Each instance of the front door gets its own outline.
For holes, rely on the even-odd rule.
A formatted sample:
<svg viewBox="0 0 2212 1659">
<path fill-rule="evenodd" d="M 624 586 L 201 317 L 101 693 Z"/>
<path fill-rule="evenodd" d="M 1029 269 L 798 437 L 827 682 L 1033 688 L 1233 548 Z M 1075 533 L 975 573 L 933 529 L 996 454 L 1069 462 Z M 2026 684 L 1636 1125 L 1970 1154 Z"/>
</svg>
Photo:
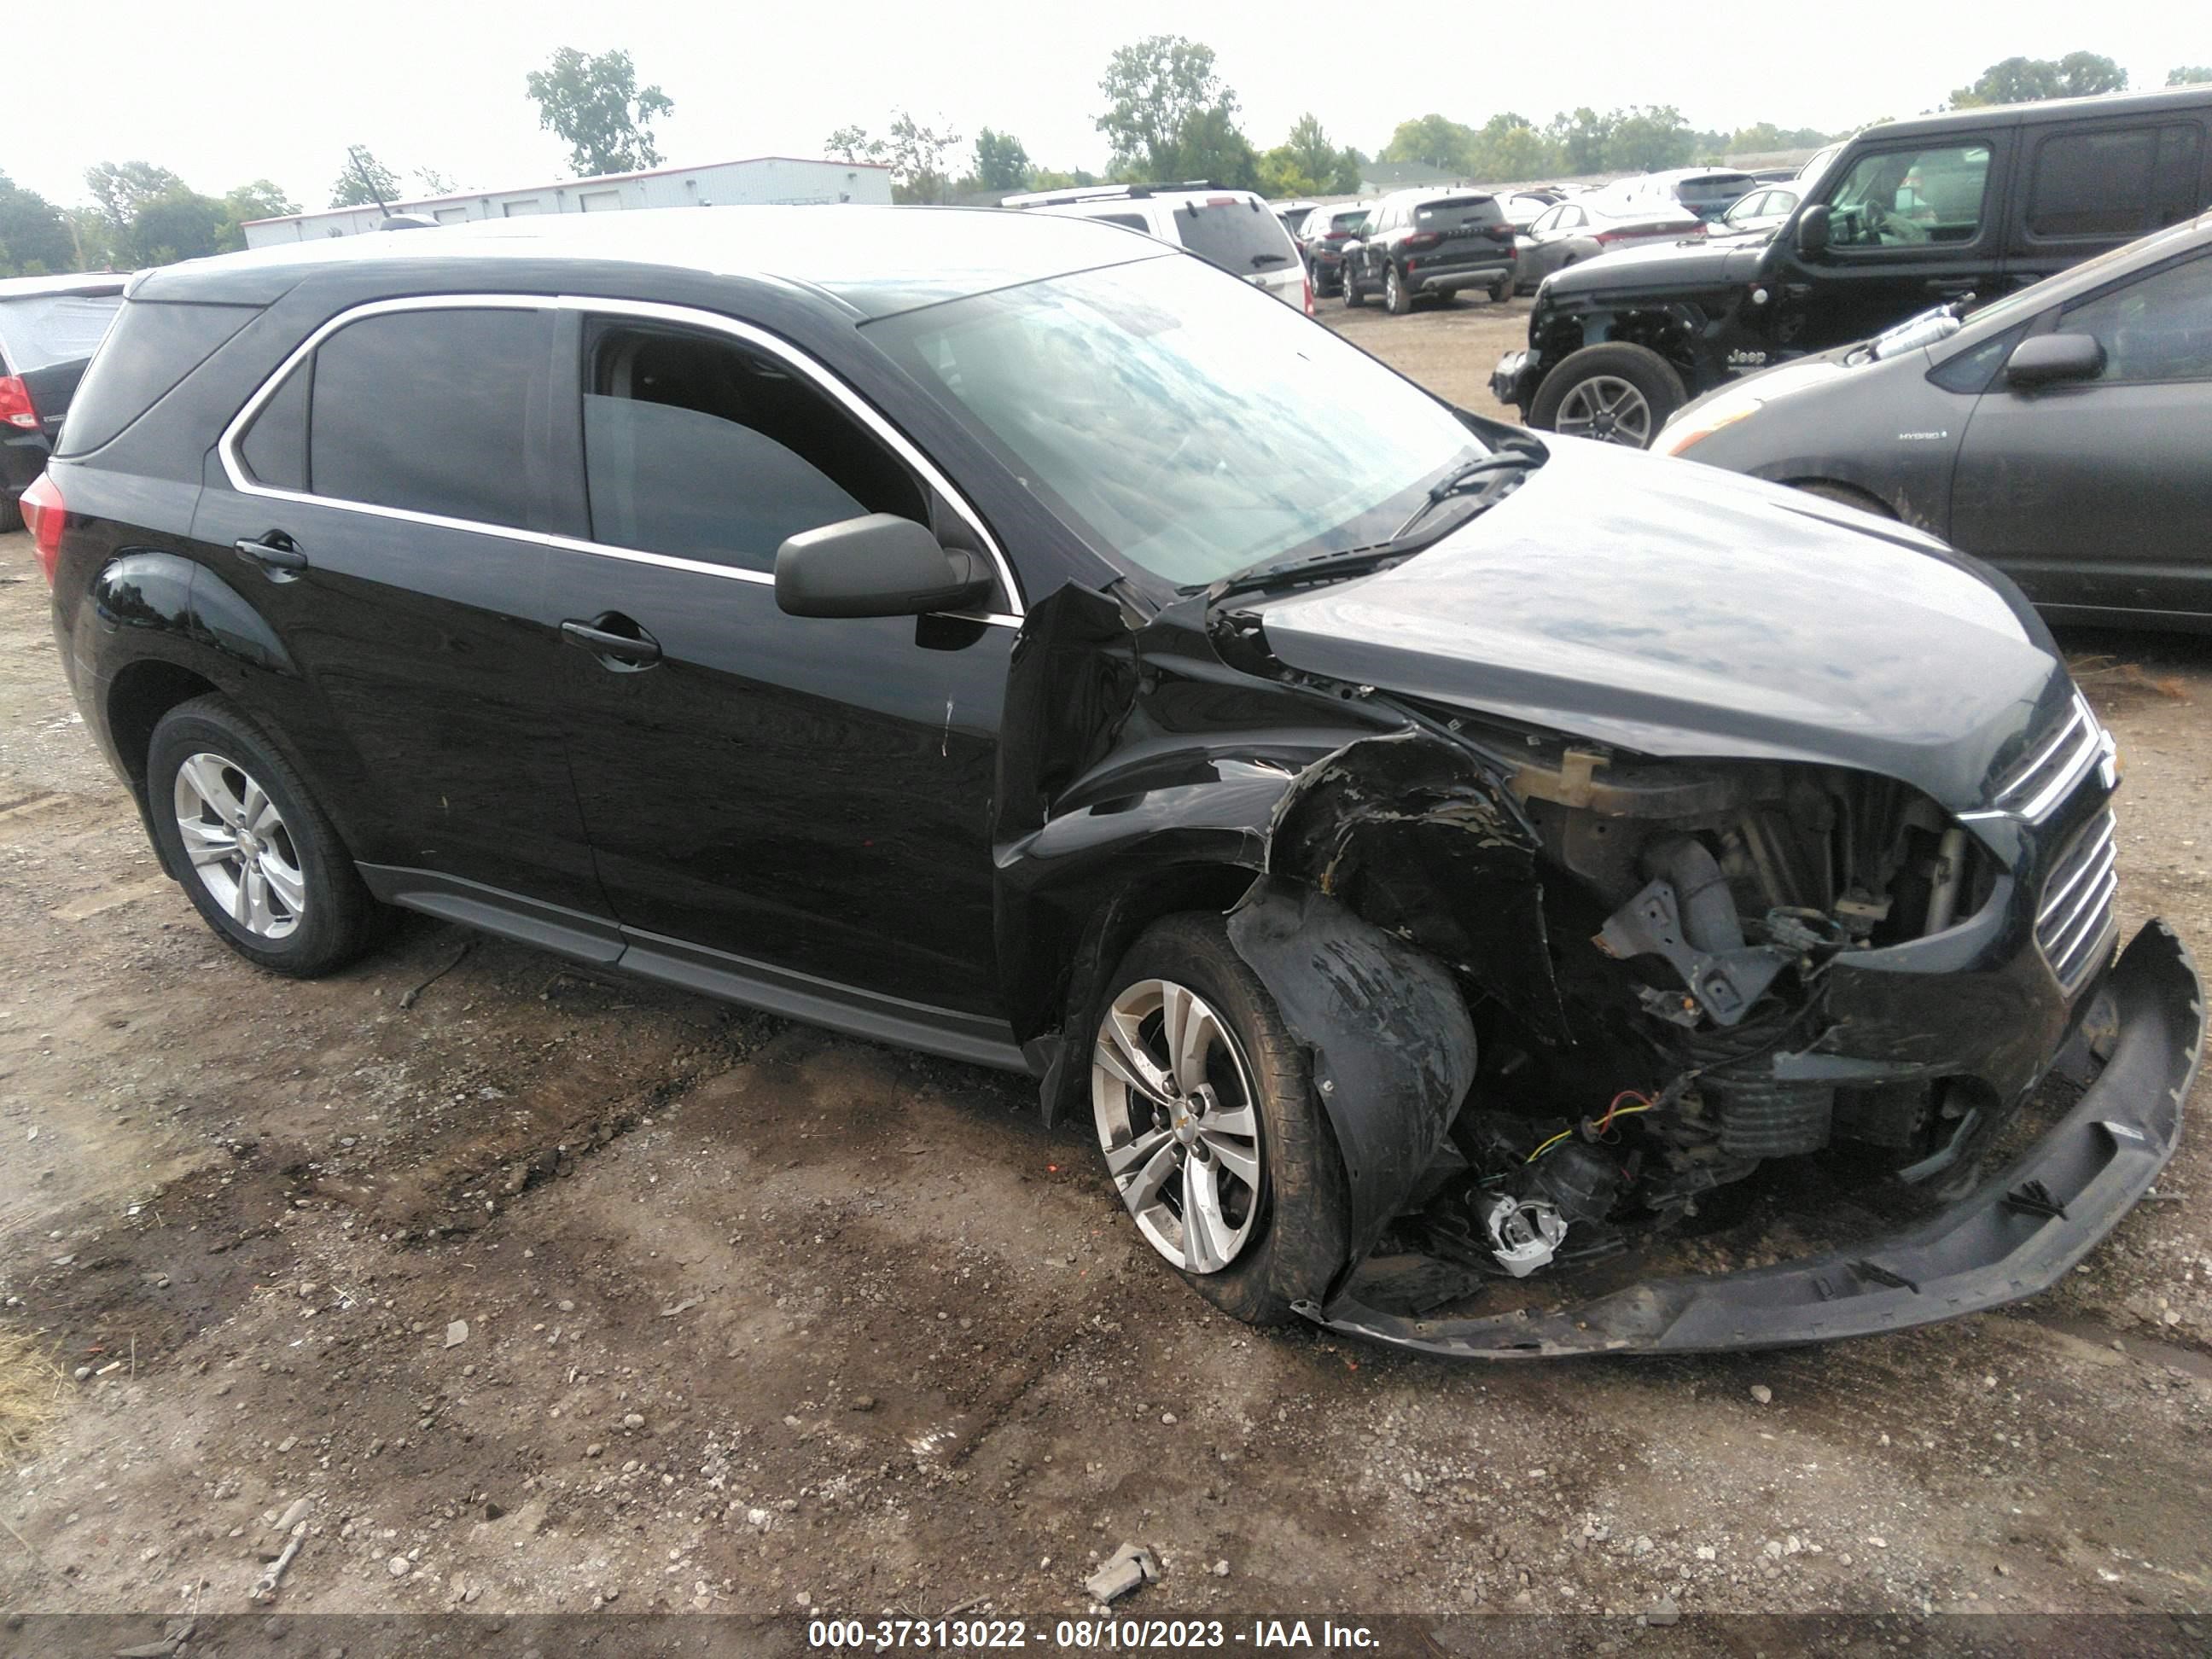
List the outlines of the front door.
<svg viewBox="0 0 2212 1659">
<path fill-rule="evenodd" d="M 949 542 L 973 535 L 936 489 L 790 349 L 732 325 L 684 325 L 612 311 L 584 319 L 579 381 L 592 551 L 555 550 L 551 581 L 573 640 L 563 666 L 574 775 L 603 881 L 617 916 L 644 955 L 781 987 L 771 1006 L 852 993 L 986 1018 L 996 1011 L 989 822 L 997 733 L 1014 629 L 1002 618 L 798 619 L 777 608 L 771 579 L 776 549 L 797 532 L 879 510 L 928 521 Z"/>
<path fill-rule="evenodd" d="M 2077 301 L 2051 321 L 2056 331 L 2090 334 L 2104 347 L 2104 371 L 2093 380 L 2014 391 L 1999 383 L 1978 400 L 1964 436 L 1954 475 L 1951 540 L 2007 570 L 2039 604 L 2212 615 L 2212 466 L 2206 465 L 2206 433 L 2212 430 L 2212 256 L 2201 253 L 2134 276 Z"/>
<path fill-rule="evenodd" d="M 2003 244 L 1999 191 L 2003 137 L 1995 134 L 1947 136 L 1863 149 L 1813 198 L 1830 207 L 1828 246 L 1808 259 L 1786 237 L 1774 245 L 1785 327 L 1779 336 L 1798 351 L 1818 351 L 1870 336 L 1928 307 L 1978 293 L 1984 300 L 1996 293 Z"/>
</svg>

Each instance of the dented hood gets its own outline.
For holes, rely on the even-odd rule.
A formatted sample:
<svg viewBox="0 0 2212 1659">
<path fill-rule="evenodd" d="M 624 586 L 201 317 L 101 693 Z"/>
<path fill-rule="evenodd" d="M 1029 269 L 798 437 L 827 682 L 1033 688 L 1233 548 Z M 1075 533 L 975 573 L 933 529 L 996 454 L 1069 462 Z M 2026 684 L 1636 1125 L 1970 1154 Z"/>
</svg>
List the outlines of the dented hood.
<svg viewBox="0 0 2212 1659">
<path fill-rule="evenodd" d="M 1289 666 L 1657 755 L 1777 757 L 1855 767 L 1908 781 L 1954 811 L 1981 804 L 1992 769 L 2057 716 L 2072 690 L 2040 622 L 2008 581 L 1918 532 L 1796 491 L 1615 447 L 1547 436 L 1552 459 L 1504 500 L 1424 553 L 1384 572 L 1261 604 L 1270 652 Z"/>
</svg>

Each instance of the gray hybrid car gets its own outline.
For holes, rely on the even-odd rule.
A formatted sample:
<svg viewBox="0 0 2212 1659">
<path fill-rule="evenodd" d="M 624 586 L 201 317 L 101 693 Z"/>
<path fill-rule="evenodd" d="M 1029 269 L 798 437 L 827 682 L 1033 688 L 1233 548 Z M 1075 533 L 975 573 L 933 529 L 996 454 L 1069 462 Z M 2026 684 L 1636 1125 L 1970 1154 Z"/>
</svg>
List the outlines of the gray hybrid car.
<svg viewBox="0 0 2212 1659">
<path fill-rule="evenodd" d="M 1727 384 L 1683 408 L 1660 433 L 1655 449 L 1807 489 L 1929 531 L 2005 571 L 2051 619 L 2212 630 L 2212 212 L 2148 236 L 1978 309 L 1968 301 L 1929 311 L 1867 342 L 1811 356 Z"/>
</svg>

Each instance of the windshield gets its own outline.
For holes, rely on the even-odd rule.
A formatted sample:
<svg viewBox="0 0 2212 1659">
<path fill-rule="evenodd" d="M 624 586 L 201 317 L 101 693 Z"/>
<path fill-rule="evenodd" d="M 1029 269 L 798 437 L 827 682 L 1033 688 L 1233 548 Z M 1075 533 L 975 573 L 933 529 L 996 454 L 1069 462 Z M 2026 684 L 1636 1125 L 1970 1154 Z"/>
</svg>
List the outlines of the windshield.
<svg viewBox="0 0 2212 1659">
<path fill-rule="evenodd" d="M 1454 464 L 1486 453 L 1450 409 L 1285 306 L 1185 259 L 1168 257 L 1074 274 L 905 313 L 866 325 L 872 337 L 1101 552 L 1186 588 L 1203 586 L 1262 560 L 1370 544 L 1389 538 L 1431 484 Z"/>
<path fill-rule="evenodd" d="M 1297 256 L 1278 218 L 1261 209 L 1256 202 L 1226 197 L 1212 202 L 1193 202 L 1175 209 L 1172 218 L 1182 244 L 1196 255 L 1212 264 L 1240 275 L 1277 268 L 1293 262 Z"/>
<path fill-rule="evenodd" d="M 103 295 L 32 295 L 0 301 L 0 351 L 11 374 L 23 374 L 59 363 L 90 358 L 123 302 L 120 292 Z"/>
</svg>

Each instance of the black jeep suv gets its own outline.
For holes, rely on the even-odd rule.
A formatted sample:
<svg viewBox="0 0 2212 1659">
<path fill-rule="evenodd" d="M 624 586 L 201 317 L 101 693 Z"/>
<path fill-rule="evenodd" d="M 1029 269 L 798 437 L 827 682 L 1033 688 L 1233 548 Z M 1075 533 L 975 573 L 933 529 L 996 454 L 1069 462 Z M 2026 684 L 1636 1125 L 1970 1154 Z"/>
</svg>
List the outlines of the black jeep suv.
<svg viewBox="0 0 2212 1659">
<path fill-rule="evenodd" d="M 328 974 L 374 942 L 380 906 L 406 905 L 579 958 L 886 1041 L 1037 1076 L 1047 1115 L 1087 1114 L 1108 1178 L 1148 1244 L 1219 1307 L 1467 1354 L 1755 1346 L 1888 1328 L 1963 1312 L 2046 1285 L 2118 1219 L 2171 1153 L 2203 1024 L 2187 955 L 2155 924 L 2118 957 L 2109 744 L 2018 592 L 1911 530 L 1732 474 L 1529 434 L 1453 410 L 1269 296 L 1182 252 L 1079 218 L 835 206 L 580 216 L 345 240 L 165 268 L 139 281 L 85 381 L 33 504 L 63 660 L 89 729 L 131 787 L 164 867 L 233 950 L 278 974 Z M 1838 1183 L 1951 1174 L 1932 1220 L 1752 1275 L 1633 1281 L 1620 1260 L 1777 1161 Z M 2014 1116 L 2054 1069 L 2083 1092 L 2046 1123 Z M 1613 1255 L 1611 1292 L 1590 1301 L 1577 1262 Z M 2010 1170 L 1966 1179 L 2002 1144 Z"/>
<path fill-rule="evenodd" d="M 1529 318 L 1528 348 L 1502 358 L 1492 378 L 1492 393 L 1537 428 L 1645 447 L 1672 412 L 1737 374 L 1865 338 L 1929 307 L 1987 301 L 2212 205 L 2212 86 L 1971 110 L 1876 126 L 1859 134 L 1813 182 L 1790 220 L 1765 243 L 1688 243 L 1622 251 L 1556 273 L 1541 285 Z"/>
</svg>

